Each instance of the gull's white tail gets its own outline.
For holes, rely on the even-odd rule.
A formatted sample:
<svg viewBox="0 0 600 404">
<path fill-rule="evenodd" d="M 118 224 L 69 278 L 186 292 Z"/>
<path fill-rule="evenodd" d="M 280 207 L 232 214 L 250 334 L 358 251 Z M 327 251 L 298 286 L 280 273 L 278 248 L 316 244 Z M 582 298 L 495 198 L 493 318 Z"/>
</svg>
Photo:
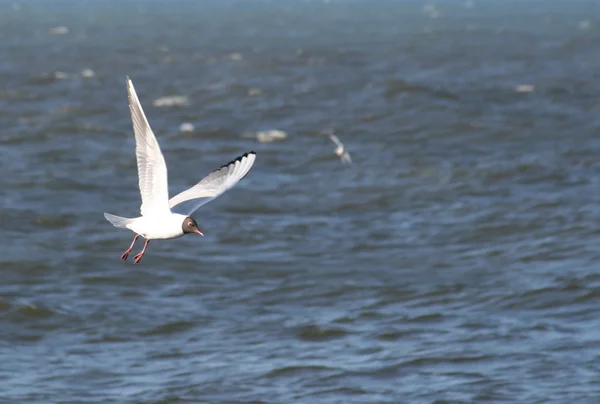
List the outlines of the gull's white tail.
<svg viewBox="0 0 600 404">
<path fill-rule="evenodd" d="M 105 218 L 114 226 L 118 228 L 128 228 L 128 225 L 134 222 L 136 220 L 134 219 L 126 218 L 113 215 L 108 213 L 104 213 Z"/>
</svg>

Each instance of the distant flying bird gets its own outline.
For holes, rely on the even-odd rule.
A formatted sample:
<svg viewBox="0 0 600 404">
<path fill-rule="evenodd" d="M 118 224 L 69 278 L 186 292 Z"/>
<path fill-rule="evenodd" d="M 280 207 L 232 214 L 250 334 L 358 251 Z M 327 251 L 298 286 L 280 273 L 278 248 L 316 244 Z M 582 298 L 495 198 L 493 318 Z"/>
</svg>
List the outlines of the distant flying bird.
<svg viewBox="0 0 600 404">
<path fill-rule="evenodd" d="M 331 140 L 336 144 L 335 154 L 339 157 L 342 162 L 347 164 L 351 164 L 352 162 L 351 158 L 348 152 L 344 151 L 344 146 L 336 135 L 329 133 L 328 135 Z"/>
<path fill-rule="evenodd" d="M 136 153 L 140 191 L 142 201 L 140 218 L 126 218 L 104 213 L 105 218 L 115 227 L 128 229 L 137 234 L 130 246 L 121 257 L 125 261 L 140 235 L 145 239 L 143 250 L 134 257 L 134 265 L 142 259 L 150 239 L 170 239 L 193 233 L 203 236 L 195 221 L 190 215 L 200 207 L 216 198 L 234 186 L 248 173 L 257 155 L 252 151 L 243 155 L 214 171 L 194 186 L 169 199 L 167 169 L 164 158 L 144 113 L 131 80 L 127 77 L 127 86 L 130 110 L 136 142 Z"/>
</svg>

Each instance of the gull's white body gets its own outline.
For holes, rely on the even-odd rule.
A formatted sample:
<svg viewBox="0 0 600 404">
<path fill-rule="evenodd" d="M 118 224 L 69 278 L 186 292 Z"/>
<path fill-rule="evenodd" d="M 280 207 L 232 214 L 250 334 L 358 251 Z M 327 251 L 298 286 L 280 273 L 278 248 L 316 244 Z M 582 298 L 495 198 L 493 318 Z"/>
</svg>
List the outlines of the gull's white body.
<svg viewBox="0 0 600 404">
<path fill-rule="evenodd" d="M 142 200 L 142 204 L 140 208 L 141 216 L 136 218 L 125 218 L 105 213 L 105 217 L 116 227 L 128 229 L 148 240 L 153 239 L 169 239 L 181 237 L 185 234 L 183 228 L 184 221 L 199 207 L 214 199 L 232 187 L 247 174 L 254 162 L 256 156 L 254 152 L 247 153 L 214 171 L 193 187 L 169 199 L 167 168 L 161 150 L 146 118 L 132 83 L 128 76 L 127 83 L 129 103 L 136 143 L 136 156 L 138 169 L 139 185 Z M 132 247 L 122 256 L 125 260 Z M 137 255 L 141 258 L 145 249 L 147 241 L 143 252 Z M 194 232 L 201 234 L 198 230 Z"/>
<path fill-rule="evenodd" d="M 127 225 L 127 228 L 147 239 L 171 239 L 180 237 L 184 235 L 182 228 L 182 224 L 186 216 L 184 215 L 173 213 L 165 215 L 153 215 L 143 216 L 133 219 L 131 223 Z"/>
</svg>

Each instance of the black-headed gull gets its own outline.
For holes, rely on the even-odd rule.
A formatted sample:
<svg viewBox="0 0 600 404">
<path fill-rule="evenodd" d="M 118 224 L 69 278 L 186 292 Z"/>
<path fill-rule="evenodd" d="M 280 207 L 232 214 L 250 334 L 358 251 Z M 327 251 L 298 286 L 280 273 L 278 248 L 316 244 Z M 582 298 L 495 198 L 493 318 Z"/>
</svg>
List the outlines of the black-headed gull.
<svg viewBox="0 0 600 404">
<path fill-rule="evenodd" d="M 126 260 L 139 236 L 145 237 L 145 243 L 141 252 L 134 257 L 134 265 L 141 260 L 151 239 L 172 239 L 191 233 L 203 235 L 194 219 L 190 216 L 195 210 L 229 190 L 247 174 L 255 160 L 256 154 L 252 151 L 243 155 L 214 171 L 194 186 L 169 199 L 167 168 L 157 141 L 145 116 L 131 80 L 126 78 L 130 110 L 136 142 L 136 153 L 139 181 L 142 203 L 140 210 L 142 216 L 135 218 L 125 218 L 106 213 L 104 215 L 113 226 L 120 228 L 126 228 L 137 234 L 121 258 Z"/>
<path fill-rule="evenodd" d="M 329 137 L 336 145 L 337 146 L 335 150 L 336 155 L 340 158 L 343 163 L 351 164 L 352 162 L 351 158 L 349 154 L 349 153 L 344 150 L 344 146 L 336 135 L 332 133 L 327 134 Z"/>
</svg>

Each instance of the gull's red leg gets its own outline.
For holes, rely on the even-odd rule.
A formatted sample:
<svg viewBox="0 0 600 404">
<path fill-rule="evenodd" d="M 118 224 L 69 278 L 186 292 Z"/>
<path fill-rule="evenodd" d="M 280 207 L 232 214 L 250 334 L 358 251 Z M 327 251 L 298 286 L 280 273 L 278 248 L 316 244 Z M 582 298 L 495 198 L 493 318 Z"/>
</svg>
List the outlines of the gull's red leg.
<svg viewBox="0 0 600 404">
<path fill-rule="evenodd" d="M 148 239 L 146 239 L 144 246 L 141 252 L 134 256 L 134 264 L 137 264 L 142 258 L 146 250 L 148 244 L 150 240 Z"/>
<path fill-rule="evenodd" d="M 122 260 L 126 261 L 135 243 L 139 237 L 139 234 L 135 236 L 130 246 L 123 254 L 121 258 Z"/>
</svg>

